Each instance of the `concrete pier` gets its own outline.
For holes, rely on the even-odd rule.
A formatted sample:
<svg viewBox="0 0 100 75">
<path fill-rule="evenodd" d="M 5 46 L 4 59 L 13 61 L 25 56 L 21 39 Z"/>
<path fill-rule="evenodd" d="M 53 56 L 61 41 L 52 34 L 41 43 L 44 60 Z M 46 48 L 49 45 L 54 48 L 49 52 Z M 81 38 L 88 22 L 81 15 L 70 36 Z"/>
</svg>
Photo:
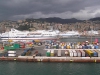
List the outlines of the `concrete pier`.
<svg viewBox="0 0 100 75">
<path fill-rule="evenodd" d="M 44 56 L 40 57 L 26 56 L 19 56 L 17 57 L 0 57 L 0 61 L 13 61 L 26 62 L 59 62 L 72 63 L 100 63 L 100 57 L 48 57 Z"/>
</svg>

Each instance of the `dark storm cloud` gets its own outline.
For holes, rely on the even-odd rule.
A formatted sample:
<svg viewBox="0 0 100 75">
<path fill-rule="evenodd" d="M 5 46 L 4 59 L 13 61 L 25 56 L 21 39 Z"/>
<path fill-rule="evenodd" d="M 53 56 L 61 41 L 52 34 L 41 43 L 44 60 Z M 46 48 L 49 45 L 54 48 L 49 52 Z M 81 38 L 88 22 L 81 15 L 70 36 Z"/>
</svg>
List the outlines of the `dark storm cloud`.
<svg viewBox="0 0 100 75">
<path fill-rule="evenodd" d="M 99 3 L 100 5 L 100 0 L 1 0 L 0 3 L 0 20 L 12 19 L 12 20 L 16 19 L 14 20 L 29 18 L 33 18 L 31 17 L 35 18 L 48 17 L 54 17 L 69 18 L 87 19 L 97 16 L 99 16 L 98 14 L 100 13 L 100 9 L 99 11 L 100 6 Z"/>
</svg>

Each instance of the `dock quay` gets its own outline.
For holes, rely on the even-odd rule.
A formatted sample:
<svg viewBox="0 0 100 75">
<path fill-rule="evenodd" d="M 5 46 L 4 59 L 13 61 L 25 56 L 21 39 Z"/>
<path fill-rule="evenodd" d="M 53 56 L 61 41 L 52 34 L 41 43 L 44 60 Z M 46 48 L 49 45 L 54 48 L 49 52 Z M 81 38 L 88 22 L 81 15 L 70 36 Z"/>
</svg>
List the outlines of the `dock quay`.
<svg viewBox="0 0 100 75">
<path fill-rule="evenodd" d="M 60 62 L 71 63 L 69 62 L 74 63 L 90 63 L 88 62 L 93 63 L 100 63 L 100 57 L 46 57 L 44 56 L 40 57 L 26 56 L 20 56 L 16 57 L 0 57 L 0 61 L 12 61 L 25 62 Z"/>
<path fill-rule="evenodd" d="M 40 53 L 43 52 L 40 57 L 40 55 L 37 55 L 33 53 L 37 50 L 33 50 L 31 55 L 28 55 L 22 56 L 21 53 L 19 54 L 19 51 L 18 49 L 17 51 L 16 49 L 16 55 L 17 54 L 18 54 L 20 55 L 17 56 L 4 56 L 0 57 L 0 61 L 8 61 L 23 62 L 58 62 L 73 63 L 90 63 L 88 62 L 93 63 L 100 63 L 100 49 L 41 49 L 43 50 L 38 50 Z M 7 51 L 10 53 L 11 52 L 15 52 L 15 51 Z M 21 50 L 20 51 L 24 52 L 22 51 L 24 50 Z M 50 51 L 49 53 L 47 52 Z M 41 48 L 40 46 L 39 48 Z M 66 52 L 67 50 L 67 54 Z"/>
<path fill-rule="evenodd" d="M 46 41 L 45 43 L 40 41 L 39 42 L 35 40 L 35 42 L 17 42 L 11 43 L 11 41 L 9 46 L 9 41 L 7 44 L 6 41 L 3 45 L 1 42 L 0 48 L 1 46 L 0 53 L 0 61 L 8 61 L 23 62 L 60 62 L 71 63 L 69 62 L 74 63 L 89 63 L 87 62 L 94 63 L 100 63 L 100 47 L 98 42 L 96 42 L 92 44 L 87 41 L 83 43 L 71 43 L 67 42 L 53 41 Z"/>
<path fill-rule="evenodd" d="M 46 55 L 47 53 L 46 52 L 49 52 L 47 51 L 50 50 L 52 52 L 52 51 L 53 50 L 54 52 L 60 52 L 58 51 L 61 50 L 60 55 L 59 57 L 59 54 L 59 53 L 58 54 L 58 55 L 55 56 L 53 53 L 51 53 L 50 52 L 50 56 L 47 55 L 47 56 L 42 55 L 44 56 L 29 55 L 31 56 L 20 56 L 22 55 L 16 56 L 12 56 L 4 57 L 0 57 L 0 61 L 7 61 L 22 62 L 54 62 L 69 63 L 100 63 L 100 51 L 99 53 L 100 49 L 88 49 L 92 51 L 97 51 L 98 52 L 98 56 L 94 56 L 97 54 L 93 53 L 95 54 L 92 53 L 91 52 L 89 57 L 86 53 L 82 56 L 82 54 L 80 55 L 77 51 L 81 50 L 80 51 L 80 54 L 82 50 L 83 52 L 83 49 L 50 49 L 45 49 L 42 51 L 46 51 L 45 52 Z M 65 51 L 69 51 L 69 54 L 67 55 L 65 55 Z M 75 52 L 71 53 L 73 52 L 70 52 L 75 50 L 77 52 Z M 84 49 L 84 51 L 89 51 L 86 49 Z"/>
</svg>

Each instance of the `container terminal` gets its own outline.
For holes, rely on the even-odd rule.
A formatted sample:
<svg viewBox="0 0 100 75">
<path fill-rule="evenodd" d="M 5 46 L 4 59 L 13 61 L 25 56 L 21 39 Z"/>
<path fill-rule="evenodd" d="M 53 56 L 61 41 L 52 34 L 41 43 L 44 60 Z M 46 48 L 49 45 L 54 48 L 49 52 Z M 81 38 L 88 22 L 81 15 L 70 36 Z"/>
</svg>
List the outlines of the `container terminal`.
<svg viewBox="0 0 100 75">
<path fill-rule="evenodd" d="M 35 41 L 25 42 L 20 42 L 22 41 L 14 42 L 11 41 L 5 42 L 0 43 L 0 61 L 15 61 L 36 62 L 76 62 L 74 63 L 84 62 L 99 63 L 100 61 L 100 50 L 98 41 L 97 41 L 93 43 L 92 44 L 87 41 L 80 43 L 73 43 L 67 42 L 53 41 L 51 40 L 47 41 L 33 40 Z"/>
</svg>

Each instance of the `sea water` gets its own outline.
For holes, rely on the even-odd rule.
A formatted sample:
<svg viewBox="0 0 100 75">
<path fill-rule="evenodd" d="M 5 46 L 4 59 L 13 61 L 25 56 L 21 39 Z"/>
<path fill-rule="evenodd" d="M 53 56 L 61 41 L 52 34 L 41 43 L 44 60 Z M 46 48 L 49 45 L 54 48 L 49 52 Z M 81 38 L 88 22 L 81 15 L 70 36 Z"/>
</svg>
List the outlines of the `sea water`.
<svg viewBox="0 0 100 75">
<path fill-rule="evenodd" d="M 100 63 L 49 63 L 35 62 L 37 63 L 33 62 L 12 62 L 4 61 L 0 61 L 0 75 L 100 75 Z"/>
</svg>

